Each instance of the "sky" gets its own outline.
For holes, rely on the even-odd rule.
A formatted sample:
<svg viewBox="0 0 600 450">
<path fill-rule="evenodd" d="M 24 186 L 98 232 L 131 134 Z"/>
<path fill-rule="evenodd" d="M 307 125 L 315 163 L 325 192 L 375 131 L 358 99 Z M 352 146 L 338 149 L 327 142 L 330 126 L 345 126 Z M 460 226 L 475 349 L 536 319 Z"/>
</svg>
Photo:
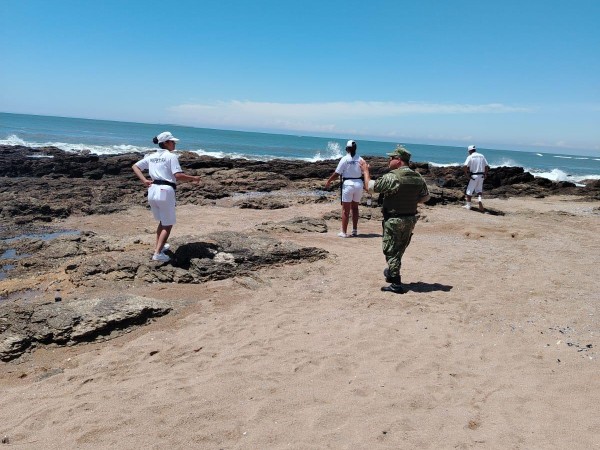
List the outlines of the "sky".
<svg viewBox="0 0 600 450">
<path fill-rule="evenodd" d="M 0 0 L 0 112 L 173 124 L 222 129 L 331 136 L 462 146 L 474 143 L 489 148 L 600 154 L 600 1 L 596 0 L 411 0 L 210 0 L 101 0 Z"/>
</svg>

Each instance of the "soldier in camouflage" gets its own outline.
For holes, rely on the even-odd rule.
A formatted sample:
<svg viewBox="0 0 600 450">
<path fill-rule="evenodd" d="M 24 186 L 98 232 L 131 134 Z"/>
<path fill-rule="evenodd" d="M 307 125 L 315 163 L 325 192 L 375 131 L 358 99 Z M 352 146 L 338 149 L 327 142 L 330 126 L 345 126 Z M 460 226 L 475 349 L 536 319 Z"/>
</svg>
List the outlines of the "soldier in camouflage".
<svg viewBox="0 0 600 450">
<path fill-rule="evenodd" d="M 384 271 L 385 279 L 391 285 L 380 288 L 383 291 L 402 294 L 406 291 L 402 288 L 400 272 L 402 257 L 410 242 L 417 219 L 417 204 L 425 202 L 430 198 L 427 186 L 421 175 L 410 169 L 409 165 L 411 153 L 402 146 L 398 146 L 392 153 L 388 153 L 390 172 L 377 180 L 370 180 L 368 163 L 360 164 L 363 171 L 365 187 L 371 194 L 375 192 L 383 194 L 383 232 L 382 247 L 388 266 Z"/>
</svg>

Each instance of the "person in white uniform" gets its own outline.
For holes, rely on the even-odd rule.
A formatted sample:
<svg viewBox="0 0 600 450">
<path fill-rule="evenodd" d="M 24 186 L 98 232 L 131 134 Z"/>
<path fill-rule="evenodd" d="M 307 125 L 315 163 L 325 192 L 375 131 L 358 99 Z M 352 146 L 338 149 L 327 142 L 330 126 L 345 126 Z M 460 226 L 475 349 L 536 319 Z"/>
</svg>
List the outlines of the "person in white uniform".
<svg viewBox="0 0 600 450">
<path fill-rule="evenodd" d="M 148 201 L 155 219 L 159 222 L 156 232 L 156 242 L 152 261 L 168 262 L 171 258 L 163 252 L 168 249 L 167 241 L 173 226 L 176 222 L 175 207 L 176 203 L 175 196 L 176 185 L 177 181 L 190 181 L 196 183 L 200 182 L 200 176 L 185 175 L 181 168 L 177 157 L 173 152 L 178 140 L 170 132 L 166 131 L 153 138 L 153 142 L 159 145 L 160 150 L 147 155 L 132 166 L 133 171 L 148 189 Z M 143 170 L 148 170 L 151 180 L 147 179 L 143 174 Z"/>
<path fill-rule="evenodd" d="M 348 237 L 347 229 L 349 223 L 350 211 L 352 214 L 352 222 L 353 228 L 350 236 L 358 236 L 357 228 L 359 215 L 359 211 L 358 206 L 362 195 L 364 183 L 360 163 L 363 159 L 356 154 L 357 146 L 355 140 L 349 140 L 346 145 L 346 150 L 347 154 L 341 158 L 336 169 L 328 179 L 325 186 L 327 190 L 332 182 L 340 176 L 342 180 L 341 187 L 342 217 L 342 228 L 338 236 L 344 238 Z"/>
<path fill-rule="evenodd" d="M 469 155 L 466 160 L 463 167 L 464 172 L 469 178 L 469 182 L 465 192 L 466 200 L 466 204 L 463 206 L 467 209 L 471 209 L 471 204 L 472 196 L 476 194 L 478 197 L 478 207 L 480 211 L 484 210 L 482 202 L 483 183 L 488 174 L 489 168 L 488 162 L 483 154 L 477 152 L 475 144 L 467 147 Z"/>
</svg>

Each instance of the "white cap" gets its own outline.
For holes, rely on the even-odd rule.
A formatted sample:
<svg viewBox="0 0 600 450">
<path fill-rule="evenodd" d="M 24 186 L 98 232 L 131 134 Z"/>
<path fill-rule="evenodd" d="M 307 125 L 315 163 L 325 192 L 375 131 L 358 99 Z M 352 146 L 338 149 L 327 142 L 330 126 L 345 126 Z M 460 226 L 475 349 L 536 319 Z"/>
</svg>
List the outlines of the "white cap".
<svg viewBox="0 0 600 450">
<path fill-rule="evenodd" d="M 353 140 L 348 140 L 346 145 L 346 149 L 347 148 L 355 147 L 356 146 L 356 142 Z"/>
<path fill-rule="evenodd" d="M 468 147 L 468 151 L 470 152 L 472 151 L 476 151 L 476 146 L 474 145 L 469 145 Z"/>
<path fill-rule="evenodd" d="M 167 131 L 160 133 L 157 137 L 158 143 L 163 143 L 168 141 L 172 141 L 176 142 L 180 140 L 176 138 L 168 131 Z"/>
</svg>

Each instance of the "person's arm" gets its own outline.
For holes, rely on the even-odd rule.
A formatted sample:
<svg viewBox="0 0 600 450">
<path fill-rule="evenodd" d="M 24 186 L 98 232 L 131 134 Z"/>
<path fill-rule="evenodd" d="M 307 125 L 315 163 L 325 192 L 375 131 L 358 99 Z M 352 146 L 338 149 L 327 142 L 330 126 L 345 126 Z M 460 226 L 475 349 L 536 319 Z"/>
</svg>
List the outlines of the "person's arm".
<svg viewBox="0 0 600 450">
<path fill-rule="evenodd" d="M 425 186 L 425 191 L 427 192 L 422 192 L 417 201 L 417 203 L 423 203 L 427 202 L 430 198 L 430 195 L 427 188 Z"/>
<path fill-rule="evenodd" d="M 372 194 L 374 193 L 374 189 L 375 181 L 371 179 L 370 172 L 370 167 L 368 163 L 365 163 L 367 162 L 363 160 L 359 162 L 363 174 L 364 182 L 363 189 L 369 193 Z"/>
<path fill-rule="evenodd" d="M 420 191 L 417 203 L 424 203 L 430 199 L 430 194 L 426 183 L 424 179 L 421 177 L 423 184 L 422 190 Z"/>
<path fill-rule="evenodd" d="M 463 170 L 466 176 L 470 178 L 470 169 L 471 155 L 469 155 L 466 159 L 463 165 Z"/>
<path fill-rule="evenodd" d="M 198 184 L 202 178 L 199 176 L 188 175 L 182 172 L 179 172 L 174 174 L 177 181 L 181 181 L 183 182 L 187 181 L 192 182 Z"/>
<path fill-rule="evenodd" d="M 132 169 L 138 178 L 143 182 L 146 187 L 150 187 L 152 184 L 152 180 L 148 180 L 144 175 L 141 169 L 135 164 L 132 167 Z"/>
<path fill-rule="evenodd" d="M 332 181 L 333 181 L 339 177 L 339 175 L 338 173 L 334 171 L 331 176 L 330 176 L 326 182 L 325 187 L 327 189 L 328 189 Z"/>
</svg>

